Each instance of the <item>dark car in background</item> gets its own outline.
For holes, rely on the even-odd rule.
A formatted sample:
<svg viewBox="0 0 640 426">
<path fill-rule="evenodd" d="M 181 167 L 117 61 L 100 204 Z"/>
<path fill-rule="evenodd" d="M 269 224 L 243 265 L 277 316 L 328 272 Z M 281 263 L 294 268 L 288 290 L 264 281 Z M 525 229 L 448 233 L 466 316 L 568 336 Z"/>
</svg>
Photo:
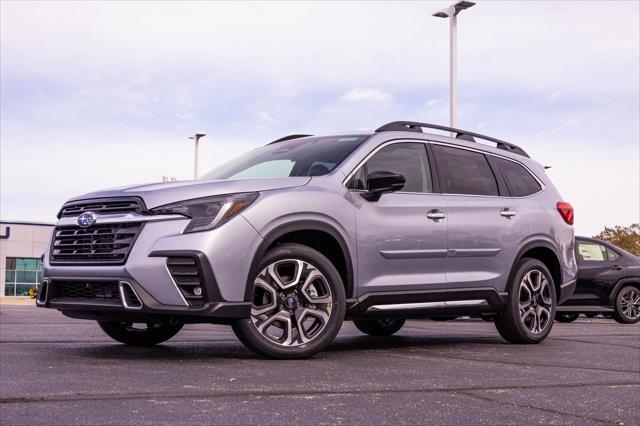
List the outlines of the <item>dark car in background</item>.
<svg viewBox="0 0 640 426">
<path fill-rule="evenodd" d="M 588 315 L 603 314 L 607 317 L 613 317 L 617 322 L 625 324 L 632 324 L 640 321 L 640 258 L 610 243 L 595 239 L 583 237 L 576 237 L 576 257 L 578 264 L 578 279 L 575 292 L 567 301 L 557 307 L 556 320 L 563 322 L 573 322 L 581 313 Z"/>
</svg>

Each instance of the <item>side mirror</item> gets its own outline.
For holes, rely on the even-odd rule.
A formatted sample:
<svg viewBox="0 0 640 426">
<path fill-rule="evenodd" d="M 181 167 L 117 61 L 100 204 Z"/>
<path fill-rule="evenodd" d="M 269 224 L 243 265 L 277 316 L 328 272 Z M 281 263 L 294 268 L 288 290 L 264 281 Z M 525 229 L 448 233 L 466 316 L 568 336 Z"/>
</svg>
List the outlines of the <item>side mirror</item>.
<svg viewBox="0 0 640 426">
<path fill-rule="evenodd" d="M 361 193 L 362 197 L 368 201 L 378 201 L 382 194 L 397 191 L 404 187 L 406 180 L 404 174 L 387 171 L 373 171 L 367 175 L 367 192 Z"/>
</svg>

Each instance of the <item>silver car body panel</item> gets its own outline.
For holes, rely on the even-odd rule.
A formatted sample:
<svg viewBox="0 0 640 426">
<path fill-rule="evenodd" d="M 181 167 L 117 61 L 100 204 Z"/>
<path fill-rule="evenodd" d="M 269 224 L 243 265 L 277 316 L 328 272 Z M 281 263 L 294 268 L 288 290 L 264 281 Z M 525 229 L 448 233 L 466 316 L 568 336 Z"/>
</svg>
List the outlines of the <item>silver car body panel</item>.
<svg viewBox="0 0 640 426">
<path fill-rule="evenodd" d="M 521 252 L 533 244 L 545 244 L 558 254 L 564 284 L 575 280 L 577 267 L 574 255 L 573 227 L 565 223 L 557 211 L 556 203 L 563 200 L 538 162 L 525 157 L 492 147 L 443 136 L 409 132 L 383 132 L 373 134 L 331 172 L 324 176 L 234 180 L 175 182 L 132 186 L 89 193 L 70 200 L 140 196 L 147 209 L 184 200 L 231 193 L 260 192 L 259 197 L 246 209 L 223 225 L 210 231 L 182 233 L 190 220 L 181 216 L 160 217 L 135 215 L 118 218 L 124 221 L 146 221 L 125 264 L 112 266 L 52 265 L 47 251 L 44 262 L 45 277 L 87 278 L 98 277 L 132 278 L 162 305 L 185 308 L 185 301 L 167 269 L 165 257 L 150 257 L 151 252 L 179 250 L 196 250 L 204 254 L 213 271 L 222 299 L 227 302 L 247 301 L 247 287 L 253 262 L 266 237 L 294 223 L 318 223 L 330 228 L 343 240 L 351 260 L 354 297 L 377 292 L 422 291 L 489 287 L 504 293 L 514 263 Z M 509 159 L 523 165 L 537 178 L 543 189 L 530 197 L 480 196 L 396 192 L 385 194 L 376 202 L 365 201 L 358 191 L 346 189 L 345 184 L 358 167 L 383 146 L 404 141 L 444 144 Z M 428 218 L 426 213 L 433 209 L 441 210 L 446 217 L 436 220 Z M 114 217 L 98 214 L 97 223 L 109 223 Z M 515 216 L 502 216 L 504 208 L 514 212 Z M 60 224 L 73 223 L 74 218 L 62 218 Z"/>
</svg>

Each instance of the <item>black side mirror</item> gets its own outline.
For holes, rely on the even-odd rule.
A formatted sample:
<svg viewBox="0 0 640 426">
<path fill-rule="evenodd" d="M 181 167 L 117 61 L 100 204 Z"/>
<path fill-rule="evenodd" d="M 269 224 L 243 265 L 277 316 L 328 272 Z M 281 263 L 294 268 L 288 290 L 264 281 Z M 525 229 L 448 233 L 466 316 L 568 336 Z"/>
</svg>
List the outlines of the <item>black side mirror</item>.
<svg viewBox="0 0 640 426">
<path fill-rule="evenodd" d="M 368 201 L 378 201 L 382 194 L 397 191 L 404 187 L 406 180 L 404 174 L 387 171 L 373 171 L 367 175 L 367 192 L 361 193 L 362 197 Z"/>
</svg>

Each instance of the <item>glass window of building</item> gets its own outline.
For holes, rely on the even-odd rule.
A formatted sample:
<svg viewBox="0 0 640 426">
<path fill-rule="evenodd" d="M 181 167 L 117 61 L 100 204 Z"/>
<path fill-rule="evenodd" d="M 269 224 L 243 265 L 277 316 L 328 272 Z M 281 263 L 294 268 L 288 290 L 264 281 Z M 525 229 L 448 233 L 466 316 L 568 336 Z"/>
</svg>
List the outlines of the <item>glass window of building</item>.
<svg viewBox="0 0 640 426">
<path fill-rule="evenodd" d="M 29 289 L 36 287 L 36 284 L 40 282 L 42 278 L 42 266 L 41 259 L 35 258 L 14 258 L 8 257 L 6 260 L 5 283 L 5 296 L 27 296 Z"/>
</svg>

